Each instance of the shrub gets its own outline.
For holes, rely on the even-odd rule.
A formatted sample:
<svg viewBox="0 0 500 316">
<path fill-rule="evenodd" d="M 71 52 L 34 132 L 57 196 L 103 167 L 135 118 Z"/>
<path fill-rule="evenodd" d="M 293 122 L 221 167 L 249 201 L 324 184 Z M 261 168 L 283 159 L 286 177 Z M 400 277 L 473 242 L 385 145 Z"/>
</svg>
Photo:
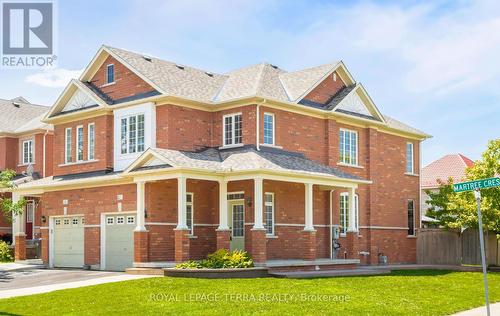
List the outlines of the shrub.
<svg viewBox="0 0 500 316">
<path fill-rule="evenodd" d="M 176 265 L 175 268 L 180 269 L 201 269 L 205 268 L 210 269 L 238 268 L 248 268 L 253 267 L 253 261 L 247 252 L 238 250 L 230 252 L 224 249 L 221 249 L 207 256 L 207 259 L 196 261 L 190 261 Z"/>
<path fill-rule="evenodd" d="M 0 262 L 8 262 L 13 261 L 13 256 L 12 258 L 11 250 L 6 242 L 2 241 L 0 241 Z"/>
</svg>

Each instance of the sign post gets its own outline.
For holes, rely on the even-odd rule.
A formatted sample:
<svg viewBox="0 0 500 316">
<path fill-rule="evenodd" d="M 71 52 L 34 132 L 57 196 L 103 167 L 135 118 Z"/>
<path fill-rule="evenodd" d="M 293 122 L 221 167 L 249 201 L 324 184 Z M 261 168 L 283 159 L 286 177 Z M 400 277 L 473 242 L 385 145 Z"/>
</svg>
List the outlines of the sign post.
<svg viewBox="0 0 500 316">
<path fill-rule="evenodd" d="M 478 227 L 479 233 L 481 258 L 485 292 L 485 298 L 487 313 L 488 316 L 490 316 L 489 296 L 488 292 L 487 269 L 487 265 L 485 253 L 485 248 L 483 232 L 483 227 L 481 209 L 481 189 L 484 189 L 494 187 L 500 187 L 500 178 L 489 178 L 485 179 L 467 182 L 459 183 L 453 185 L 455 193 L 456 192 L 474 191 L 474 195 L 477 203 L 478 221 Z"/>
</svg>

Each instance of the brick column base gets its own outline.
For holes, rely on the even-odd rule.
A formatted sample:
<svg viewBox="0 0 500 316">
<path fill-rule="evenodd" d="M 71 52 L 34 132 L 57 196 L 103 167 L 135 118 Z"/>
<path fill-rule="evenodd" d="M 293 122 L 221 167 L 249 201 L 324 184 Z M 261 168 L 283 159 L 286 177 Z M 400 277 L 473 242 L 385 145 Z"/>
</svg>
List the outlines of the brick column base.
<svg viewBox="0 0 500 316">
<path fill-rule="evenodd" d="M 149 262 L 149 232 L 147 231 L 134 231 L 134 262 L 144 263 L 145 262 Z"/>
<path fill-rule="evenodd" d="M 175 233 L 175 261 L 178 262 L 183 262 L 189 260 L 190 246 L 190 239 L 189 237 L 190 231 L 186 229 L 174 229 Z"/>
<path fill-rule="evenodd" d="M 316 258 L 316 231 L 303 231 L 302 233 L 304 242 L 304 246 L 303 259 L 306 260 L 315 260 Z"/>
<path fill-rule="evenodd" d="M 356 232 L 347 232 L 346 234 L 346 238 L 347 258 L 350 259 L 359 259 L 358 248 L 358 233 Z"/>
<path fill-rule="evenodd" d="M 251 229 L 251 255 L 253 260 L 255 264 L 260 265 L 265 264 L 267 257 L 267 248 L 266 229 Z"/>
<path fill-rule="evenodd" d="M 227 229 L 223 230 L 216 229 L 217 246 L 217 250 L 222 249 L 230 250 L 230 237 L 231 233 L 230 230 Z"/>
<path fill-rule="evenodd" d="M 14 252 L 16 261 L 21 260 L 26 260 L 26 236 L 25 234 L 15 235 L 15 250 Z"/>
<path fill-rule="evenodd" d="M 47 265 L 49 264 L 49 230 L 47 229 L 41 229 L 41 258 L 43 263 Z"/>
</svg>

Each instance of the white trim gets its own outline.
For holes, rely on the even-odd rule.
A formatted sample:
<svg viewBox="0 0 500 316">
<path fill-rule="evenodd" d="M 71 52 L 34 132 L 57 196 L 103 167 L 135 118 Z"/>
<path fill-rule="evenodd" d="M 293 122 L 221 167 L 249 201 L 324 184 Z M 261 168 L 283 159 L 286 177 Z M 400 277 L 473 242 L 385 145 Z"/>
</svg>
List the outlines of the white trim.
<svg viewBox="0 0 500 316">
<path fill-rule="evenodd" d="M 95 143 L 96 139 L 95 134 L 95 123 L 93 122 L 91 123 L 89 123 L 87 127 L 87 161 L 91 161 L 95 160 Z M 90 135 L 91 137 L 91 127 L 93 127 L 93 134 L 92 132 L 93 138 L 93 147 L 92 149 L 93 155 L 92 159 L 90 156 L 91 148 Z"/>
<path fill-rule="evenodd" d="M 268 112 L 264 112 L 263 117 L 263 144 L 270 146 L 275 146 L 276 142 L 275 133 L 276 117 L 274 113 Z M 272 117 L 272 143 L 266 143 L 266 136 L 265 132 L 266 132 L 265 128 L 266 120 L 266 115 Z"/>
<path fill-rule="evenodd" d="M 72 162 L 60 164 L 57 166 L 60 167 L 70 166 L 77 165 L 86 164 L 98 162 L 100 160 L 93 159 L 95 160 L 91 160 Z"/>
<path fill-rule="evenodd" d="M 265 192 L 264 195 L 264 213 L 265 221 L 266 235 L 270 236 L 274 236 L 275 234 L 275 193 L 271 192 Z M 266 208 L 267 206 L 271 206 L 272 210 L 271 214 L 272 216 L 272 220 L 271 233 L 270 233 L 266 230 L 268 229 L 267 225 Z M 272 197 L 272 201 L 267 203 L 266 198 L 267 195 L 269 195 Z"/>
<path fill-rule="evenodd" d="M 359 195 L 355 193 L 355 207 L 356 217 L 355 226 L 359 232 L 360 225 L 359 224 Z M 346 226 L 344 228 L 344 223 L 340 222 L 340 218 L 339 219 L 339 224 L 341 225 L 342 229 L 340 235 L 345 236 L 348 231 L 348 223 L 347 219 L 349 216 L 349 207 L 345 209 L 346 213 L 344 216 Z M 341 192 L 339 198 L 339 204 L 341 204 L 340 203 L 343 197 L 347 197 L 347 204 L 345 205 L 349 205 L 349 192 Z M 339 217 L 343 216 L 342 215 L 342 210 L 340 206 L 340 205 L 339 206 Z M 344 231 L 343 233 L 342 231 L 343 229 Z"/>
<path fill-rule="evenodd" d="M 243 145 L 243 117 L 242 112 L 234 112 L 236 113 L 232 113 L 223 115 L 222 120 L 222 148 L 229 148 L 229 146 L 234 146 L 238 145 L 239 146 Z M 240 116 L 241 118 L 241 125 L 242 123 L 241 132 L 241 143 L 236 143 L 235 140 L 236 139 L 235 134 L 236 127 L 235 126 L 235 120 L 236 116 Z M 226 144 L 226 124 L 225 122 L 227 117 L 231 117 L 231 131 L 232 129 L 231 138 L 231 142 L 228 144 Z"/>
<path fill-rule="evenodd" d="M 414 153 L 414 144 L 411 142 L 407 142 L 405 148 L 405 174 L 410 175 L 414 175 L 415 168 Z M 409 163 L 408 154 L 408 146 L 411 145 L 410 147 L 411 149 L 411 171 L 408 170 L 408 161 Z"/>
<path fill-rule="evenodd" d="M 357 131 L 355 130 L 344 128 L 340 128 L 339 131 L 339 140 L 338 144 L 339 148 L 339 156 L 338 158 L 340 163 L 347 166 L 354 167 L 359 167 L 359 136 Z M 341 154 L 342 148 L 340 148 L 341 139 L 340 134 L 341 131 L 344 132 L 344 136 L 346 132 L 350 133 L 354 133 L 356 137 L 356 153 L 355 151 L 356 157 L 356 162 L 355 164 L 346 162 L 341 160 Z M 349 159 L 352 160 L 351 153 L 350 151 L 349 154 Z M 345 139 L 344 141 L 344 152 L 345 150 Z M 350 148 L 352 144 L 352 140 L 349 145 L 350 145 Z M 351 136 L 349 139 L 351 140 Z M 352 147 L 351 150 L 352 152 Z"/>
<path fill-rule="evenodd" d="M 190 235 L 193 236 L 194 234 L 194 193 L 190 192 L 186 192 L 186 200 L 185 206 L 186 218 L 187 220 L 187 207 L 190 206 L 191 206 L 191 222 Z M 190 195 L 191 197 L 191 202 L 188 202 L 188 201 L 187 197 Z M 189 226 L 188 227 L 189 229 Z"/>
<path fill-rule="evenodd" d="M 18 165 L 21 166 L 26 166 L 30 164 L 34 164 L 35 159 L 34 140 L 33 138 L 29 138 L 31 139 L 22 140 L 21 154 L 22 156 L 22 164 Z M 28 159 L 31 151 L 31 161 L 26 162 L 25 160 L 26 156 L 25 158 L 24 148 L 25 144 L 26 143 L 30 144 L 28 148 Z"/>
<path fill-rule="evenodd" d="M 64 160 L 65 164 L 71 163 L 73 159 L 72 158 L 71 152 L 72 144 L 71 145 L 72 139 L 72 129 L 71 127 L 67 127 L 66 129 L 65 127 L 65 135 L 64 133 L 65 140 L 64 145 L 65 143 L 64 154 Z M 68 136 L 68 132 L 69 130 L 69 134 Z M 68 150 L 68 148 L 69 149 L 69 153 Z"/>
<path fill-rule="evenodd" d="M 177 224 L 178 223 L 168 222 L 145 222 L 145 226 L 176 226 Z"/>
</svg>

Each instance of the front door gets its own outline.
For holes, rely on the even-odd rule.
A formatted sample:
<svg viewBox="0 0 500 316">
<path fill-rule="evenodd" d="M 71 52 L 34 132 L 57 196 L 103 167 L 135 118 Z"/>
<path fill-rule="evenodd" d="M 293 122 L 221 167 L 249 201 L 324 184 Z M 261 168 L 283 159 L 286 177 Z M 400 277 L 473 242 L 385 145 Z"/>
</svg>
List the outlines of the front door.
<svg viewBox="0 0 500 316">
<path fill-rule="evenodd" d="M 34 201 L 27 201 L 27 203 L 25 207 L 25 219 L 26 223 L 25 224 L 25 229 L 26 239 L 29 240 L 33 239 L 33 225 L 34 219 L 35 205 Z"/>
<path fill-rule="evenodd" d="M 244 236 L 245 227 L 244 222 L 244 206 L 243 201 L 239 202 L 234 202 L 230 203 L 229 221 L 230 225 L 231 232 L 230 249 L 231 251 L 238 250 L 244 250 L 245 241 Z"/>
</svg>

